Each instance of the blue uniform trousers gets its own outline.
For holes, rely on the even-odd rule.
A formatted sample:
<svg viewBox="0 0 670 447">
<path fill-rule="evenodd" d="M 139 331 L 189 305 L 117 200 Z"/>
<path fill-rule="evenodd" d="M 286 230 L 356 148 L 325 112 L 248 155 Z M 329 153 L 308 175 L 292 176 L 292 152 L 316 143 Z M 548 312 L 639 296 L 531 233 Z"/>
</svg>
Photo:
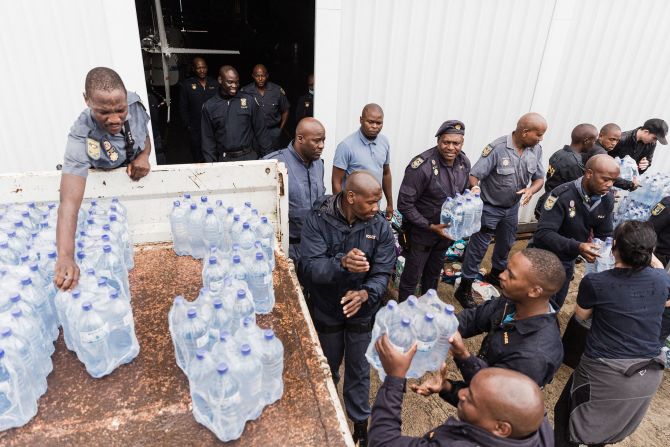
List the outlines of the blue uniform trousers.
<svg viewBox="0 0 670 447">
<path fill-rule="evenodd" d="M 371 340 L 371 317 L 361 318 L 352 317 L 345 322 L 328 315 L 315 306 L 313 315 L 313 319 L 324 354 L 327 359 L 335 385 L 340 381 L 339 369 L 343 359 L 345 363 L 344 368 L 344 375 L 343 394 L 346 412 L 353 423 L 367 421 L 371 411 L 369 403 L 370 381 L 370 367 L 365 357 L 366 350 Z"/>
<path fill-rule="evenodd" d="M 508 255 L 511 248 L 516 239 L 516 235 L 518 220 L 518 203 L 509 208 L 497 207 L 484 203 L 481 221 L 481 230 L 470 237 L 467 247 L 462 268 L 463 277 L 470 279 L 475 279 L 479 271 L 480 265 L 485 255 L 493 235 L 495 235 L 496 239 L 492 260 L 492 267 L 501 271 L 506 268 Z"/>
</svg>

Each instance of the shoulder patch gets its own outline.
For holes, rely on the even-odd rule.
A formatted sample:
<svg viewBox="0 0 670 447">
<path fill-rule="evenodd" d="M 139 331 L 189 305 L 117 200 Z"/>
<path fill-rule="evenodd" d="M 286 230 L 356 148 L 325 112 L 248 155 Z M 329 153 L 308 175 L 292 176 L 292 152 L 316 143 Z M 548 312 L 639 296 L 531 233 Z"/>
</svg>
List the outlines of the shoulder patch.
<svg viewBox="0 0 670 447">
<path fill-rule="evenodd" d="M 548 211 L 552 209 L 554 206 L 558 198 L 552 195 L 548 195 L 550 196 L 546 199 L 544 206 L 544 209 Z"/>
<path fill-rule="evenodd" d="M 100 142 L 95 140 L 91 138 L 86 138 L 86 147 L 87 153 L 90 158 L 94 160 L 99 160 L 101 153 L 101 147 Z"/>
<path fill-rule="evenodd" d="M 492 152 L 493 148 L 490 144 L 486 146 L 485 147 L 483 150 L 481 155 L 482 157 L 486 157 Z"/>
<path fill-rule="evenodd" d="M 547 171 L 548 177 L 553 177 L 553 176 L 555 173 L 555 168 L 550 164 L 548 165 L 548 169 Z"/>
<path fill-rule="evenodd" d="M 421 157 L 419 156 L 412 160 L 411 165 L 412 169 L 417 169 L 425 160 Z"/>
<path fill-rule="evenodd" d="M 662 203 L 658 203 L 652 210 L 652 215 L 657 216 L 662 213 L 665 209 L 666 207 Z"/>
</svg>

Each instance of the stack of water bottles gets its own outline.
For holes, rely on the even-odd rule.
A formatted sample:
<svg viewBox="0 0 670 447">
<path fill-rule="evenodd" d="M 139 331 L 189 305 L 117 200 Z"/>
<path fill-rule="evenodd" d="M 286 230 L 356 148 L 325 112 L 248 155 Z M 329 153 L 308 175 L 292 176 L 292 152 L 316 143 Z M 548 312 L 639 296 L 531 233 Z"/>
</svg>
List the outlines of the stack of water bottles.
<svg viewBox="0 0 670 447">
<path fill-rule="evenodd" d="M 115 198 L 110 200 L 93 200 L 82 204 L 78 221 L 76 244 L 76 261 L 80 269 L 80 276 L 77 288 L 71 291 L 58 291 L 54 298 L 57 320 L 62 327 L 66 347 L 74 352 L 92 377 L 97 378 L 110 374 L 119 366 L 133 360 L 139 353 L 139 345 L 135 332 L 128 275 L 128 271 L 134 267 L 133 246 L 128 232 L 127 209 Z"/>
<path fill-rule="evenodd" d="M 379 337 L 386 333 L 390 342 L 394 348 L 401 352 L 407 352 L 416 341 L 417 350 L 407 375 L 408 378 L 419 378 L 427 372 L 439 370 L 447 355 L 450 348 L 449 339 L 454 335 L 458 328 L 458 321 L 454 313 L 454 307 L 441 301 L 434 289 L 430 289 L 425 294 L 418 298 L 412 295 L 405 301 L 400 304 L 392 300 L 377 313 L 372 333 L 372 340 L 366 352 L 366 357 L 369 363 L 377 369 L 381 380 L 385 379 L 385 374 L 375 347 L 375 343 Z"/>
<path fill-rule="evenodd" d="M 200 423 L 212 431 L 222 442 L 239 438 L 243 432 L 246 421 L 258 418 L 265 407 L 280 399 L 283 393 L 283 345 L 271 329 L 262 330 L 256 324 L 254 303 L 246 283 L 233 277 L 226 277 L 219 282 L 210 281 L 209 287 L 203 287 L 195 302 L 190 302 L 180 295 L 176 297 L 168 316 L 169 325 L 178 365 L 188 377 L 194 417 Z"/>
<path fill-rule="evenodd" d="M 448 225 L 444 230 L 445 234 L 449 239 L 456 240 L 466 238 L 479 231 L 481 227 L 481 219 L 483 208 L 483 202 L 478 192 L 474 194 L 467 188 L 463 195 L 457 194 L 455 198 L 449 197 L 445 200 L 442 206 L 440 218 L 440 223 Z"/>
<path fill-rule="evenodd" d="M 275 245 L 274 228 L 266 216 L 261 216 L 248 201 L 240 209 L 224 205 L 223 200 L 216 200 L 212 207 L 207 196 L 202 196 L 196 201 L 188 194 L 184 194 L 182 200 L 175 201 L 170 217 L 174 249 L 177 255 L 190 255 L 196 258 L 204 258 L 203 267 L 203 286 L 219 290 L 225 278 L 233 279 L 245 282 L 258 314 L 265 314 L 271 312 L 275 301 L 272 277 L 275 261 L 274 253 Z"/>
<path fill-rule="evenodd" d="M 614 268 L 615 262 L 614 256 L 612 251 L 613 239 L 612 237 L 607 237 L 605 241 L 595 238 L 593 239 L 592 243 L 598 247 L 598 256 L 594 263 L 586 263 L 585 274 L 600 272 Z"/>
<path fill-rule="evenodd" d="M 620 170 L 619 177 L 625 180 L 632 181 L 634 178 L 639 177 L 639 172 L 637 166 L 637 164 L 633 158 L 627 155 L 623 158 L 615 157 L 615 160 L 619 166 Z"/>
<path fill-rule="evenodd" d="M 670 194 L 670 174 L 666 173 L 660 173 L 649 175 L 645 173 L 640 179 L 640 187 L 630 193 L 624 198 L 616 211 L 614 218 L 615 224 L 628 220 L 635 220 L 646 221 L 651 217 L 651 213 L 656 204 Z"/>
</svg>

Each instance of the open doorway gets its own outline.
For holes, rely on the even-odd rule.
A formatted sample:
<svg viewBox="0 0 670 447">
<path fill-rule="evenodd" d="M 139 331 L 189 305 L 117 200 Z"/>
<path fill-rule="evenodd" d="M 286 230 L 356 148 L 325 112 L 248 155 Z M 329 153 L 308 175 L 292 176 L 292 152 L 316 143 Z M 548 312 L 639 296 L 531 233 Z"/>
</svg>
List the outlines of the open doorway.
<svg viewBox="0 0 670 447">
<path fill-rule="evenodd" d="M 283 88 L 291 104 L 288 123 L 282 136 L 282 148 L 291 140 L 295 126 L 295 108 L 297 99 L 307 92 L 307 76 L 313 72 L 314 58 L 315 0 L 278 0 L 271 2 L 260 0 L 161 0 L 162 17 L 168 44 L 174 48 L 236 51 L 240 54 L 215 54 L 193 52 L 172 55 L 167 59 L 169 78 L 170 113 L 164 103 L 166 92 L 160 53 L 150 52 L 148 48 L 159 41 L 159 31 L 155 0 L 135 0 L 148 90 L 159 164 L 192 163 L 188 132 L 179 114 L 180 82 L 192 76 L 191 60 L 198 55 L 206 60 L 210 77 L 216 78 L 219 67 L 227 63 L 239 71 L 241 87 L 252 82 L 251 72 L 255 64 L 264 64 L 269 72 L 270 80 Z"/>
</svg>

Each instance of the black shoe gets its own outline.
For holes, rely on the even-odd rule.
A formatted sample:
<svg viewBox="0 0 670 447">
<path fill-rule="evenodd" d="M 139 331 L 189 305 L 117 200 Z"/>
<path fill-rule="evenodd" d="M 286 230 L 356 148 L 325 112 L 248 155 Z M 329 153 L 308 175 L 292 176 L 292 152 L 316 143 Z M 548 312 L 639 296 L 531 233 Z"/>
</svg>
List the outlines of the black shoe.
<svg viewBox="0 0 670 447">
<path fill-rule="evenodd" d="M 367 420 L 360 422 L 354 422 L 354 430 L 352 435 L 354 443 L 359 447 L 367 447 L 367 440 L 368 440 L 367 436 L 368 424 Z"/>
<path fill-rule="evenodd" d="M 499 276 L 502 272 L 502 271 L 494 268 L 488 273 L 484 276 L 483 280 L 488 283 L 494 286 L 499 288 L 500 287 L 500 283 Z"/>
<path fill-rule="evenodd" d="M 472 284 L 474 280 L 462 277 L 459 285 L 454 294 L 455 297 L 464 309 L 473 308 L 477 306 L 474 300 L 473 295 L 472 288 Z"/>
</svg>

